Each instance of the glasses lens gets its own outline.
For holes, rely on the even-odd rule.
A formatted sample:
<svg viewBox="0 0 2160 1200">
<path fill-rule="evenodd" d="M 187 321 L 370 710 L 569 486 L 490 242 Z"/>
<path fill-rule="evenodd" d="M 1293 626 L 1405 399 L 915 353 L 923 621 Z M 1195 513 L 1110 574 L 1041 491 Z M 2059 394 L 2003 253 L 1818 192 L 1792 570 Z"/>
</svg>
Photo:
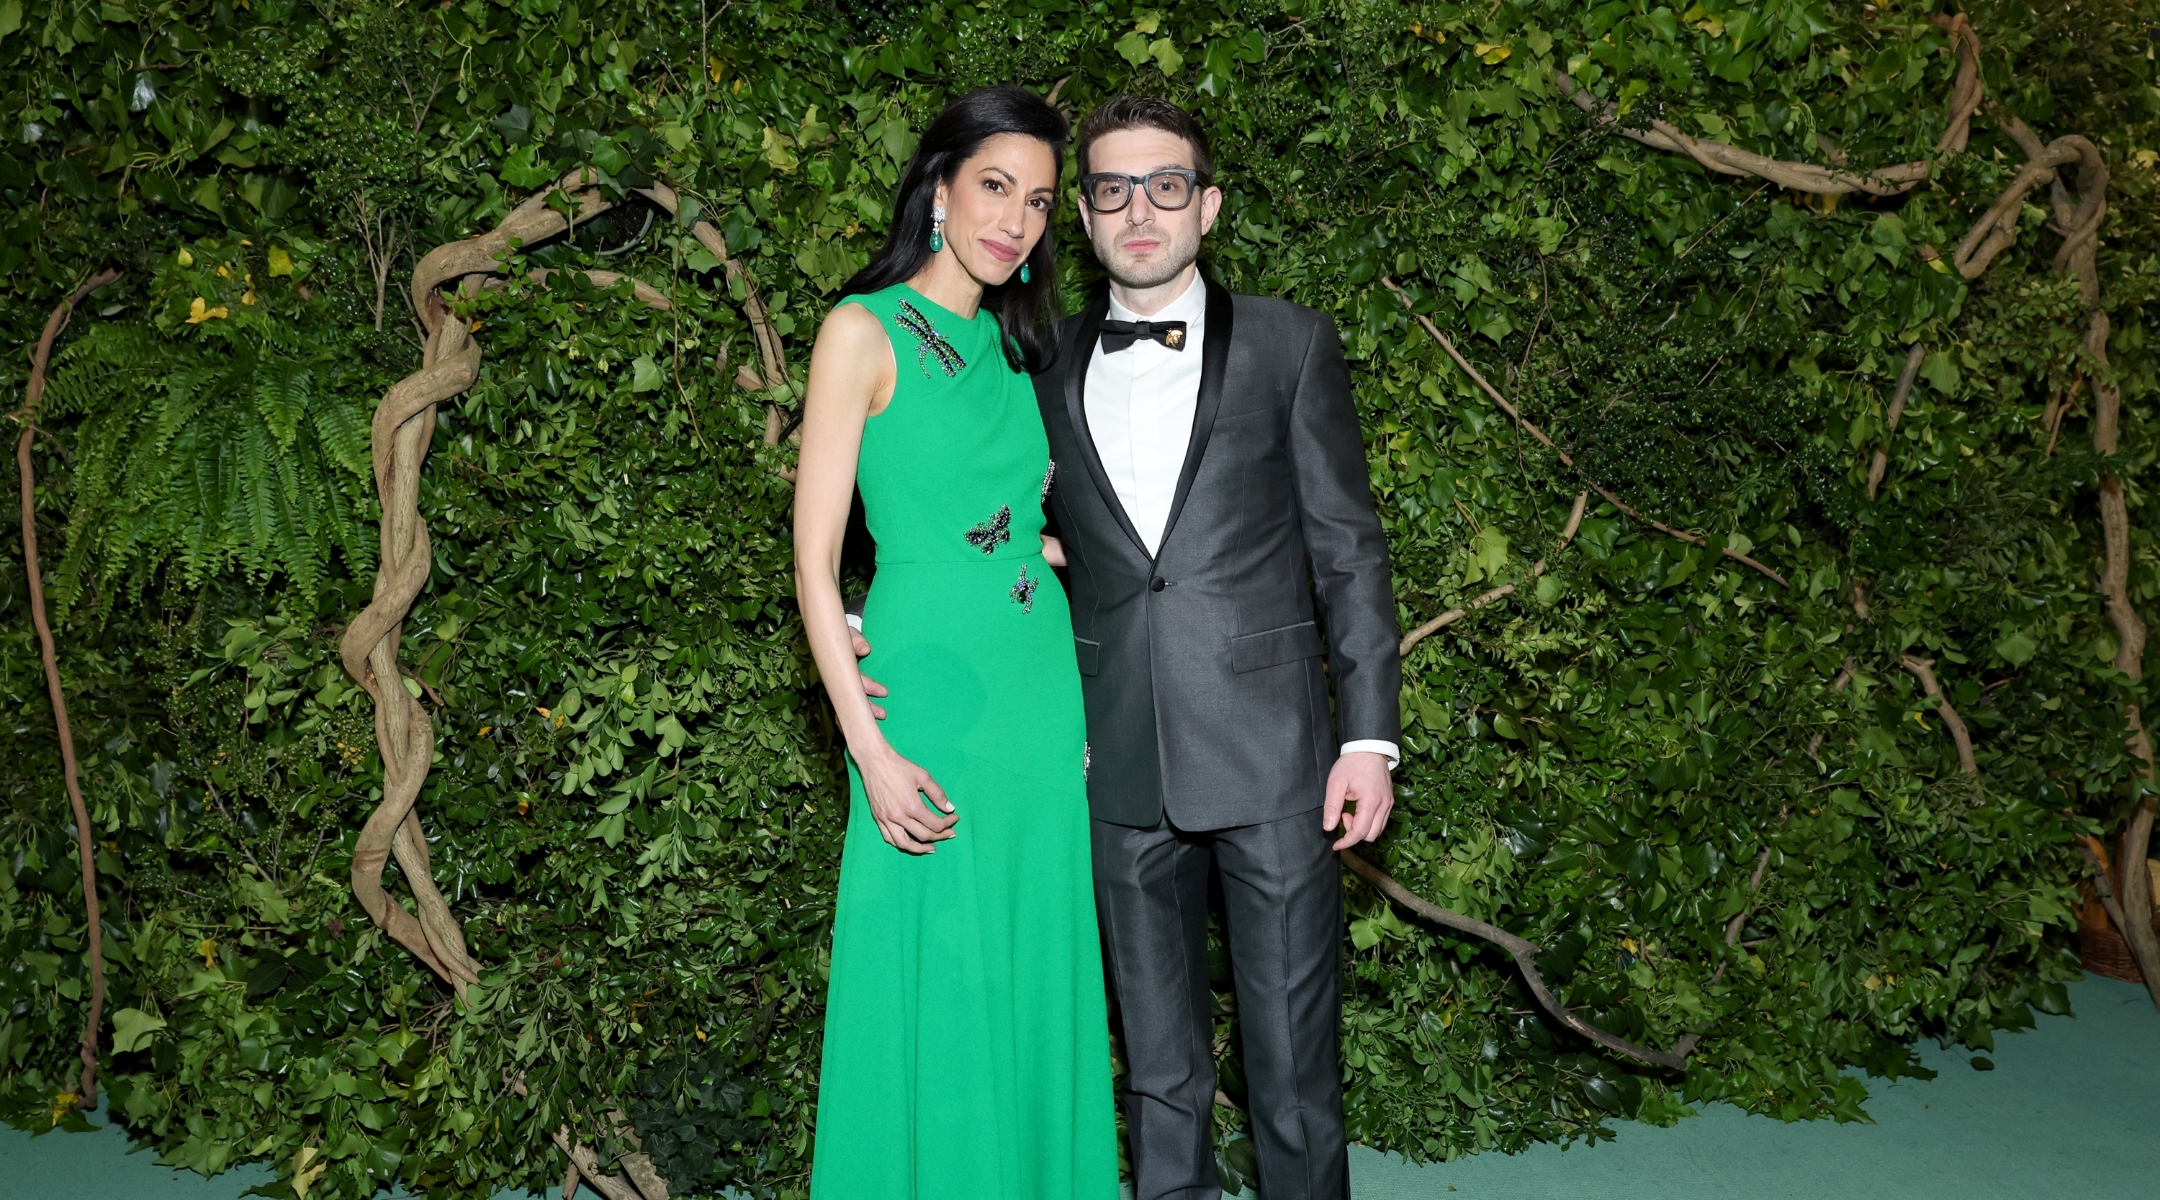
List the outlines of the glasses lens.
<svg viewBox="0 0 2160 1200">
<path fill-rule="evenodd" d="M 1091 206 L 1099 211 L 1114 211 L 1127 205 L 1130 200 L 1130 182 L 1121 177 L 1093 178 L 1087 182 L 1087 194 Z"/>
<path fill-rule="evenodd" d="M 1159 173 L 1148 177 L 1149 202 L 1157 207 L 1168 209 L 1183 208 L 1190 201 L 1193 183 L 1182 174 Z"/>
</svg>

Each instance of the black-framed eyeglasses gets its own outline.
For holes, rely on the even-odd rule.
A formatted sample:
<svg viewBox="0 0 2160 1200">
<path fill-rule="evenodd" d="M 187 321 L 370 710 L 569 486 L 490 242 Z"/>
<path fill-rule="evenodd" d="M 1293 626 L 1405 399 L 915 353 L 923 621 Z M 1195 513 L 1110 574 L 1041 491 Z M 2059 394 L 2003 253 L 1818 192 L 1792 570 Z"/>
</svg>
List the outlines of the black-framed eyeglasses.
<svg viewBox="0 0 2160 1200">
<path fill-rule="evenodd" d="M 1188 206 L 1199 187 L 1200 173 L 1192 168 L 1167 168 L 1140 177 L 1116 173 L 1093 173 L 1080 177 L 1081 193 L 1089 207 L 1097 213 L 1116 213 L 1128 207 L 1137 189 L 1144 190 L 1151 207 L 1168 211 L 1180 210 Z"/>
</svg>

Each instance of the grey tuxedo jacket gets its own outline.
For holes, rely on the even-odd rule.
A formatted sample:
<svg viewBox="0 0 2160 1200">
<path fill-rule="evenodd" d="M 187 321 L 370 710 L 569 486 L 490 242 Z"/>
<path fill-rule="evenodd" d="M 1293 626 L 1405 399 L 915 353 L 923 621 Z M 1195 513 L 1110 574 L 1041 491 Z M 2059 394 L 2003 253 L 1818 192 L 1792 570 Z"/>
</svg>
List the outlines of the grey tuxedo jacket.
<svg viewBox="0 0 2160 1200">
<path fill-rule="evenodd" d="M 1322 313 L 1278 299 L 1231 294 L 1209 280 L 1198 407 L 1159 553 L 1150 556 L 1115 494 L 1087 426 L 1083 392 L 1106 301 L 1064 322 L 1058 363 L 1035 379 L 1056 470 L 1049 502 L 1067 551 L 1075 650 L 1083 685 L 1089 740 L 1088 794 L 1094 819 L 1131 827 L 1153 827 L 1165 814 L 1176 827 L 1199 832 L 1275 820 L 1321 807 L 1326 777 L 1344 740 L 1400 741 L 1398 640 L 1387 547 L 1374 507 L 1350 381 L 1333 322 Z"/>
</svg>

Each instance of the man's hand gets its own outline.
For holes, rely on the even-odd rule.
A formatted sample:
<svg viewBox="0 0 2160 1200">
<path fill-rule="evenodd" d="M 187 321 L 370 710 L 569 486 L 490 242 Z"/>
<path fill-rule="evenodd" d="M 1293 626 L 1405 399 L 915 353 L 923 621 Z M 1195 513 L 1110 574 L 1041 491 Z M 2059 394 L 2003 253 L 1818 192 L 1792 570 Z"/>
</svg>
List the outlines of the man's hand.
<svg viewBox="0 0 2160 1200">
<path fill-rule="evenodd" d="M 862 632 L 850 626 L 850 632 L 853 649 L 858 659 L 866 658 L 871 652 L 871 647 Z M 888 689 L 864 673 L 861 677 L 865 694 L 870 697 L 884 697 L 888 695 Z M 885 710 L 873 700 L 870 705 L 871 711 L 876 719 L 883 720 L 887 715 Z"/>
<path fill-rule="evenodd" d="M 1323 817 L 1323 830 L 1332 833 L 1341 825 L 1344 834 L 1332 846 L 1337 851 L 1377 839 L 1384 830 L 1393 806 L 1392 788 L 1386 757 L 1381 754 L 1361 751 L 1340 756 L 1329 773 Z"/>
</svg>

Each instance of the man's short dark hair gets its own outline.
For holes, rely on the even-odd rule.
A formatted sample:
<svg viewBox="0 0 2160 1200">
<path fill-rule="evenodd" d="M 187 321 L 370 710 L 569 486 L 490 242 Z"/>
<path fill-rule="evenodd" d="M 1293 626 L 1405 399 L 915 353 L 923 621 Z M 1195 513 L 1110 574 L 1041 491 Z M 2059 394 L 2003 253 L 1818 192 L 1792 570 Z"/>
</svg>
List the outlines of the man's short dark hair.
<svg viewBox="0 0 2160 1200">
<path fill-rule="evenodd" d="M 1079 172 L 1084 175 L 1091 171 L 1090 154 L 1095 139 L 1113 132 L 1138 128 L 1153 128 L 1184 138 L 1192 148 L 1193 166 L 1199 173 L 1203 184 L 1211 180 L 1214 173 L 1214 164 L 1205 133 L 1192 115 L 1180 106 L 1160 98 L 1127 95 L 1113 98 L 1095 107 L 1081 122 L 1076 139 L 1076 159 Z"/>
</svg>

